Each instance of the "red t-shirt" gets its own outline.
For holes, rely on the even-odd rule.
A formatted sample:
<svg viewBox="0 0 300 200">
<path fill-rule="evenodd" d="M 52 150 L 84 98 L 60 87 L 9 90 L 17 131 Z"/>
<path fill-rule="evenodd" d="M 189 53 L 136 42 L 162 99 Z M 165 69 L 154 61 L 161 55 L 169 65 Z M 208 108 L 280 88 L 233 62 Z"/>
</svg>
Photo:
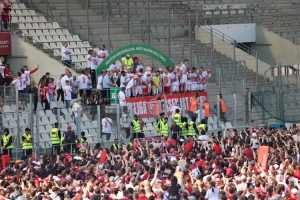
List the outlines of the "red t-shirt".
<svg viewBox="0 0 300 200">
<path fill-rule="evenodd" d="M 252 149 L 248 148 L 246 150 L 245 148 L 243 155 L 247 157 L 248 159 L 253 160 L 254 160 L 254 157 Z"/>
<path fill-rule="evenodd" d="M 199 168 L 201 166 L 203 169 L 204 167 L 205 160 L 198 160 L 200 161 L 196 162 L 196 164 Z"/>
<path fill-rule="evenodd" d="M 187 143 L 184 147 L 184 149 L 185 153 L 189 153 L 193 148 L 193 140 L 190 140 L 190 143 Z"/>
<path fill-rule="evenodd" d="M 142 195 L 140 196 L 139 196 L 138 200 L 148 200 L 148 197 L 147 197 L 143 195 Z"/>
<path fill-rule="evenodd" d="M 11 70 L 7 69 L 4 70 L 5 78 L 5 79 L 10 80 L 12 80 L 12 75 Z"/>
<path fill-rule="evenodd" d="M 300 178 L 300 171 L 299 170 L 295 172 L 293 176 L 299 180 Z"/>
<path fill-rule="evenodd" d="M 102 150 L 100 158 L 99 163 L 102 164 L 106 163 L 106 157 L 107 153 L 106 150 Z"/>
<path fill-rule="evenodd" d="M 65 161 L 68 162 L 72 162 L 73 158 L 73 155 L 71 154 L 67 154 L 65 157 Z"/>
<path fill-rule="evenodd" d="M 216 153 L 216 155 L 221 155 L 222 154 L 222 150 L 220 146 L 219 145 L 215 145 L 214 147 L 213 145 L 213 149 Z"/>
</svg>

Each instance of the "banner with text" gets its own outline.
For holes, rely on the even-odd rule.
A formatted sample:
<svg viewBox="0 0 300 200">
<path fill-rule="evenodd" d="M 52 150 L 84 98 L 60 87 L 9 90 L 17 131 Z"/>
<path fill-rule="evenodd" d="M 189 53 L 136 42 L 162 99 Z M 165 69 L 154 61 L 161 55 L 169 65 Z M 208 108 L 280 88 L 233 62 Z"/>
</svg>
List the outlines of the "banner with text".
<svg viewBox="0 0 300 200">
<path fill-rule="evenodd" d="M 99 75 L 103 69 L 104 70 L 105 70 L 109 68 L 112 63 L 120 59 L 120 58 L 124 58 L 127 54 L 133 55 L 133 54 L 137 55 L 142 54 L 140 55 L 145 55 L 153 58 L 160 62 L 163 65 L 167 67 L 168 66 L 174 66 L 174 64 L 170 59 L 169 57 L 159 50 L 151 46 L 150 46 L 143 44 L 132 44 L 120 48 L 114 51 L 101 62 L 96 71 L 97 75 Z"/>
<path fill-rule="evenodd" d="M 7 32 L 3 32 L 1 33 L 0 31 L 0 55 L 10 55 L 12 54 L 11 41 L 11 33 Z"/>
<path fill-rule="evenodd" d="M 136 114 L 140 115 L 144 118 L 145 117 L 157 117 L 157 116 L 159 112 L 159 108 L 161 112 L 166 112 L 167 109 L 168 116 L 172 116 L 172 108 L 177 105 L 177 102 L 181 102 L 180 98 L 181 99 L 184 99 L 184 103 L 186 107 L 185 113 L 187 114 L 190 107 L 191 97 L 195 97 L 195 93 L 188 93 L 186 94 L 173 94 L 169 95 L 151 96 L 141 97 L 131 98 L 127 98 L 126 101 L 128 108 L 132 103 L 133 107 L 133 112 Z M 200 97 L 206 97 L 207 99 L 207 93 L 205 92 L 199 92 Z M 161 104 L 159 107 L 158 103 L 157 98 L 160 97 L 161 99 Z M 165 105 L 164 101 L 167 101 L 167 108 L 165 111 Z"/>
</svg>

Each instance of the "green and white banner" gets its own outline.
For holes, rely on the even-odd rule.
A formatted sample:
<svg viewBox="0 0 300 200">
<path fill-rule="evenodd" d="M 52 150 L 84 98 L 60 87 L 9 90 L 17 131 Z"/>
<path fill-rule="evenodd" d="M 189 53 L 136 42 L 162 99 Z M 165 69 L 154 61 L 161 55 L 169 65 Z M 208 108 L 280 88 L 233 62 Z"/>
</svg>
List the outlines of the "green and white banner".
<svg viewBox="0 0 300 200">
<path fill-rule="evenodd" d="M 141 44 L 131 44 L 133 45 L 128 45 L 120 48 L 113 52 L 101 62 L 97 69 L 97 76 L 102 72 L 100 71 L 105 70 L 109 68 L 112 63 L 127 55 L 128 54 L 140 54 L 148 56 L 153 58 L 160 62 L 163 65 L 167 67 L 168 66 L 174 66 L 174 63 L 163 53 L 157 49 L 147 45 Z"/>
</svg>

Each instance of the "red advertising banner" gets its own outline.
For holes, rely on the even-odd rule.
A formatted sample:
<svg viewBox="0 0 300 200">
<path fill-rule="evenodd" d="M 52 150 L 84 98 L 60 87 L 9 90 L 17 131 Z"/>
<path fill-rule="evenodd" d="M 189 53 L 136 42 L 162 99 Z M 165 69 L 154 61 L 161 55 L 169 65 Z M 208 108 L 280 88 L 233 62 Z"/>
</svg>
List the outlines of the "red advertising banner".
<svg viewBox="0 0 300 200">
<path fill-rule="evenodd" d="M 172 107 L 176 105 L 178 101 L 179 103 L 181 99 L 185 99 L 184 100 L 186 107 L 185 113 L 187 113 L 189 109 L 190 103 L 192 97 L 195 97 L 195 93 L 187 93 L 185 94 L 173 94 L 169 95 L 151 96 L 140 97 L 132 98 L 127 98 L 126 101 L 128 107 L 131 104 L 133 104 L 133 109 L 135 114 L 141 115 L 143 117 L 156 117 L 157 115 L 158 105 L 157 98 L 160 97 L 162 101 L 166 100 L 167 102 L 167 110 L 168 116 L 171 116 L 172 112 Z M 206 97 L 207 99 L 207 93 L 205 92 L 199 92 L 200 97 Z M 164 112 L 165 112 L 164 106 L 163 102 L 161 107 Z"/>
<path fill-rule="evenodd" d="M 269 147 L 265 146 L 260 146 L 258 150 L 258 163 L 260 163 L 260 164 L 264 170 L 265 169 L 267 168 L 268 156 Z"/>
<path fill-rule="evenodd" d="M 11 55 L 12 53 L 11 37 L 11 33 L 7 32 L 3 32 L 1 33 L 0 31 L 0 55 Z"/>
</svg>

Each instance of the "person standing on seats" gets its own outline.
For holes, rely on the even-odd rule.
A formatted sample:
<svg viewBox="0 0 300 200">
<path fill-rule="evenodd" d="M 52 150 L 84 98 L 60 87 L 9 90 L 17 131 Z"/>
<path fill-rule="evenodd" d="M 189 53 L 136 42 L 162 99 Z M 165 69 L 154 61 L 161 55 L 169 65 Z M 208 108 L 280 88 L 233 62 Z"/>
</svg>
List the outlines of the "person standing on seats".
<svg viewBox="0 0 300 200">
<path fill-rule="evenodd" d="M 61 132 L 58 127 L 58 123 L 57 122 L 54 124 L 54 128 L 53 128 L 50 133 L 50 137 L 52 142 L 52 152 L 53 154 L 60 155 L 60 151 L 61 137 Z"/>
<path fill-rule="evenodd" d="M 33 142 L 34 142 L 32 137 L 30 133 L 30 129 L 29 128 L 25 128 L 25 132 L 21 138 L 21 142 L 23 151 L 23 156 L 27 157 L 28 158 L 31 154 L 32 156 Z"/>
</svg>

